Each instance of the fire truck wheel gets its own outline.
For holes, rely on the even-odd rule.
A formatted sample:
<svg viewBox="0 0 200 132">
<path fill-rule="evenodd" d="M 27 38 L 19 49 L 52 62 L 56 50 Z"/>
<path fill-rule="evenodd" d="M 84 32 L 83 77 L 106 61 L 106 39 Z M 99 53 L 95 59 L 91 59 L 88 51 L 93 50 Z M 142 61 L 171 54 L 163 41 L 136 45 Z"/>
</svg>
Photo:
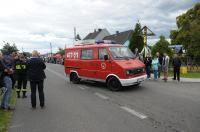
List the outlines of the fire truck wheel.
<svg viewBox="0 0 200 132">
<path fill-rule="evenodd" d="M 80 82 L 80 78 L 78 77 L 76 73 L 72 73 L 70 77 L 70 81 L 72 81 L 72 83 L 77 84 Z"/>
<path fill-rule="evenodd" d="M 112 91 L 117 91 L 121 90 L 122 87 L 121 84 L 117 78 L 113 77 L 111 77 L 107 82 L 107 87 Z"/>
</svg>

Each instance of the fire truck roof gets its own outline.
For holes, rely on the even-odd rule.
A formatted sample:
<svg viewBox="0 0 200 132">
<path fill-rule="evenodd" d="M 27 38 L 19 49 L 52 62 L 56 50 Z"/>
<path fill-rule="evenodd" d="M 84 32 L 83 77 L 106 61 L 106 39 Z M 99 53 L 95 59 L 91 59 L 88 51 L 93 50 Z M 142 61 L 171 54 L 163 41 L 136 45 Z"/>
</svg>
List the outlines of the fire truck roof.
<svg viewBox="0 0 200 132">
<path fill-rule="evenodd" d="M 74 47 L 68 48 L 67 49 L 82 48 L 88 48 L 99 47 L 103 47 L 118 46 L 122 46 L 122 44 L 116 44 L 114 41 L 110 40 L 102 40 L 98 41 L 94 40 L 86 40 L 77 42 L 76 43 Z"/>
</svg>

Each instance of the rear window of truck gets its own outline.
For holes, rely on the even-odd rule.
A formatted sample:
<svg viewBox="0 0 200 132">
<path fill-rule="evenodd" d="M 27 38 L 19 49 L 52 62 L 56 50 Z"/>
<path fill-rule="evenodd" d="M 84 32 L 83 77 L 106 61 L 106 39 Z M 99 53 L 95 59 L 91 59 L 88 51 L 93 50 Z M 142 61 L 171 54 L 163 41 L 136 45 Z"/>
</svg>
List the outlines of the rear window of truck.
<svg viewBox="0 0 200 132">
<path fill-rule="evenodd" d="M 93 50 L 91 49 L 82 49 L 81 52 L 81 59 L 87 59 L 85 60 L 92 59 L 93 59 Z"/>
</svg>

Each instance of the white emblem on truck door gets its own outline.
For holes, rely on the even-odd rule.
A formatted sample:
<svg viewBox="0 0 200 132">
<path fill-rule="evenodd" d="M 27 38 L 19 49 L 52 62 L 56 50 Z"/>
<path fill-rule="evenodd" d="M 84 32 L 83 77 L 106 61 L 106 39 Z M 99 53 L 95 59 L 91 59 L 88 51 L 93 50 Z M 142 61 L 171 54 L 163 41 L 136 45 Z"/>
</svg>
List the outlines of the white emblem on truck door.
<svg viewBox="0 0 200 132">
<path fill-rule="evenodd" d="M 101 63 L 101 67 L 102 69 L 106 69 L 106 64 L 105 63 Z"/>
</svg>

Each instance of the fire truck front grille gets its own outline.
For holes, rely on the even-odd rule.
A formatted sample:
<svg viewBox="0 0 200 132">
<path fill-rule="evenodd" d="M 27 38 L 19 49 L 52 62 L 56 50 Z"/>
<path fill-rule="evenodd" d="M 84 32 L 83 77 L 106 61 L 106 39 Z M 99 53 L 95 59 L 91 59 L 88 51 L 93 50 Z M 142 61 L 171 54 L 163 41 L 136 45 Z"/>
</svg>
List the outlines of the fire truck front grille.
<svg viewBox="0 0 200 132">
<path fill-rule="evenodd" d="M 129 75 L 135 75 L 139 74 L 144 73 L 144 68 L 138 68 L 136 69 L 132 69 L 128 71 L 130 72 Z"/>
</svg>

